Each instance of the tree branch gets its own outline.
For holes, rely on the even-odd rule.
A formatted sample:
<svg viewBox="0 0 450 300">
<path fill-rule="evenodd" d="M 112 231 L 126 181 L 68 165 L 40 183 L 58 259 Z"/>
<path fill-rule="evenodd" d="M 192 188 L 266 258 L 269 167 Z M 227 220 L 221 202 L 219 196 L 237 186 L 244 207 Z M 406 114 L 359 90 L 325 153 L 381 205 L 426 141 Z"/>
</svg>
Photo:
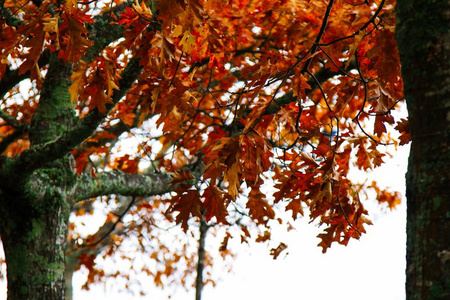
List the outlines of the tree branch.
<svg viewBox="0 0 450 300">
<path fill-rule="evenodd" d="M 112 15 L 117 15 L 125 9 L 128 4 L 122 4 L 117 6 L 116 6 L 109 11 L 105 11 L 101 15 L 94 17 L 94 23 L 86 28 L 90 31 L 89 38 L 90 40 L 94 41 L 94 45 L 89 49 L 83 59 L 88 62 L 90 62 L 102 51 L 110 44 L 123 36 L 124 26 L 110 23 L 114 20 Z M 27 71 L 26 73 L 19 75 L 19 69 L 10 70 L 8 69 L 0 82 L 0 99 L 2 99 L 6 93 L 23 80 L 29 78 L 31 72 Z M 7 21 L 11 18 L 16 18 L 12 16 L 9 10 L 0 5 L 0 15 L 6 19 L 8 25 L 15 26 L 16 23 L 22 26 L 22 21 L 17 19 L 11 24 Z M 38 64 L 40 68 L 49 63 L 49 52 L 47 49 L 40 58 Z"/>
<path fill-rule="evenodd" d="M 132 174 L 124 173 L 116 170 L 111 172 L 104 172 L 100 173 L 95 176 L 84 174 L 78 177 L 74 186 L 69 193 L 74 203 L 87 199 L 101 196 L 115 194 L 125 196 L 146 196 L 161 195 L 171 191 L 174 188 L 170 186 L 171 178 L 168 174 L 164 173 L 140 174 Z"/>
<path fill-rule="evenodd" d="M 317 89 L 323 83 L 335 76 L 341 75 L 346 76 L 348 71 L 356 68 L 356 62 L 353 58 L 349 64 L 346 70 L 341 70 L 335 71 L 325 68 L 320 69 L 314 76 L 308 80 L 308 84 L 311 88 L 308 93 L 308 94 L 313 91 Z M 276 99 L 275 99 L 271 105 L 269 105 L 263 115 L 268 115 L 275 114 L 283 107 L 290 103 L 297 101 L 297 98 L 293 96 L 293 92 L 291 91 Z"/>
<path fill-rule="evenodd" d="M 30 77 L 30 70 L 24 73 L 19 75 L 19 69 L 15 69 L 11 70 L 8 66 L 5 74 L 0 81 L 0 100 L 15 86 L 21 82 L 21 81 Z M 42 54 L 38 61 L 38 66 L 41 68 L 49 63 L 50 51 L 46 49 Z"/>
<path fill-rule="evenodd" d="M 18 121 L 13 117 L 8 114 L 8 113 L 1 109 L 0 110 L 0 118 L 4 120 L 7 124 L 15 128 L 20 129 L 25 129 L 26 127 L 26 125 Z"/>
<path fill-rule="evenodd" d="M 78 121 L 72 126 L 61 136 L 48 142 L 35 145 L 21 153 L 21 155 L 12 159 L 7 159 L 3 158 L 0 167 L 5 179 L 14 180 L 9 175 L 14 174 L 14 170 L 21 170 L 22 175 L 30 172 L 62 157 L 71 151 L 80 144 L 94 132 L 103 121 L 107 114 L 103 115 L 95 109 L 84 118 Z M 90 61 L 108 45 L 123 35 L 123 26 L 116 26 L 111 27 L 109 24 L 112 19 L 111 15 L 120 13 L 127 5 L 120 5 L 115 7 L 110 11 L 104 13 L 95 19 L 95 23 L 90 28 L 90 36 L 95 43 L 83 59 Z M 140 74 L 142 69 L 139 65 L 139 58 L 131 59 L 121 74 L 122 79 L 119 82 L 120 89 L 114 91 L 112 98 L 113 103 L 107 106 L 108 112 L 121 100 Z"/>
<path fill-rule="evenodd" d="M 24 132 L 23 128 L 18 128 L 20 129 L 17 129 L 12 133 L 3 138 L 0 143 L 0 154 L 1 154 L 6 150 L 8 146 L 12 143 L 18 138 L 23 135 L 25 131 Z"/>
<path fill-rule="evenodd" d="M 116 20 L 112 17 L 114 16 L 119 17 L 119 14 L 129 5 L 126 3 L 113 7 L 111 10 L 103 12 L 102 14 L 94 18 L 94 23 L 86 26 L 89 31 L 89 39 L 94 41 L 94 45 L 89 49 L 83 58 L 84 61 L 90 62 L 102 51 L 110 44 L 115 41 L 123 37 L 124 31 L 124 25 L 112 24 L 110 23 Z"/>
<path fill-rule="evenodd" d="M 85 242 L 78 246 L 74 241 L 68 244 L 66 251 L 66 264 L 68 264 L 70 270 L 74 270 L 80 263 L 78 258 L 82 255 L 98 255 L 103 251 L 110 245 L 111 241 L 111 234 L 122 235 L 126 232 L 126 228 L 117 229 L 117 223 L 122 221 L 120 219 L 115 222 L 111 221 L 107 221 L 101 226 L 99 228 L 96 233 L 86 239 L 85 238 Z M 120 206 L 112 213 L 117 216 L 121 216 L 125 214 L 128 208 L 134 204 L 133 198 L 132 200 L 128 202 L 122 201 Z M 87 242 L 92 239 L 93 239 L 93 242 Z"/>
<path fill-rule="evenodd" d="M 205 247 L 207 231 L 208 231 L 209 227 L 207 223 L 203 214 L 202 215 L 200 222 L 200 233 L 198 249 L 197 273 L 195 288 L 196 288 L 196 300 L 201 300 L 202 292 L 204 284 L 203 279 L 203 275 L 205 256 Z"/>
</svg>

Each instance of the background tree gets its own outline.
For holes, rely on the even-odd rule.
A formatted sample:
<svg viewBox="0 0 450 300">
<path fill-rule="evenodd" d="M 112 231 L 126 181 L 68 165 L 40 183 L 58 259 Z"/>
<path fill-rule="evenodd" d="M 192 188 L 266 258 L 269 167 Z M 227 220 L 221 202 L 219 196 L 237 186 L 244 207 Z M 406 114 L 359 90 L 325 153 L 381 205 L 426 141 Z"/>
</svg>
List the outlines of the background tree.
<svg viewBox="0 0 450 300">
<path fill-rule="evenodd" d="M 138 243 L 145 239 L 159 241 L 155 226 L 171 221 L 179 224 L 186 233 L 193 224 L 220 224 L 231 229 L 225 236 L 220 250 L 226 254 L 228 238 L 235 236 L 245 240 L 253 236 L 258 241 L 269 241 L 273 223 L 289 224 L 279 212 L 291 211 L 293 220 L 306 213 L 324 228 L 319 245 L 325 251 L 335 242 L 345 245 L 365 232 L 364 226 L 371 223 L 363 203 L 364 194 L 374 189 L 378 201 L 392 208 L 399 202 L 399 194 L 380 190 L 376 184 L 350 181 L 348 173 L 351 166 L 367 171 L 382 164 L 388 144 L 405 144 L 409 141 L 408 121 L 394 119 L 390 112 L 404 99 L 394 32 L 395 19 L 392 1 L 315 1 L 305 2 L 281 0 L 252 1 L 248 0 L 234 1 L 169 0 L 165 1 L 1 1 L 1 55 L 0 76 L 1 116 L 0 207 L 1 211 L 0 232 L 6 257 L 9 299 L 63 299 L 66 275 L 83 264 L 90 269 L 90 279 L 102 278 L 103 273 L 94 267 L 98 254 L 110 255 L 115 252 L 125 233 L 134 237 Z M 109 210 L 97 232 L 87 236 L 71 232 L 70 218 L 91 212 L 97 197 Z M 158 282 L 180 259 L 167 259 L 162 270 L 148 273 Z M 276 192 L 269 198 L 263 184 L 272 181 Z M 275 259 L 287 248 L 281 243 L 271 251 Z M 395 128 L 400 133 L 399 142 L 390 133 Z M 165 249 L 157 248 L 152 253 L 164 253 Z M 182 248 L 183 257 L 188 260 L 187 252 Z M 258 236 L 249 230 L 253 225 Z"/>
<path fill-rule="evenodd" d="M 450 229 L 449 214 L 449 191 L 450 173 L 448 169 L 450 158 L 449 142 L 450 138 L 450 87 L 449 83 L 450 73 L 450 1 L 433 1 L 415 0 L 413 1 L 397 1 L 397 35 L 402 66 L 402 72 L 405 83 L 405 93 L 410 121 L 412 143 L 407 176 L 407 280 L 406 285 L 407 299 L 446 299 L 450 297 L 450 243 L 448 239 L 448 233 Z"/>
</svg>

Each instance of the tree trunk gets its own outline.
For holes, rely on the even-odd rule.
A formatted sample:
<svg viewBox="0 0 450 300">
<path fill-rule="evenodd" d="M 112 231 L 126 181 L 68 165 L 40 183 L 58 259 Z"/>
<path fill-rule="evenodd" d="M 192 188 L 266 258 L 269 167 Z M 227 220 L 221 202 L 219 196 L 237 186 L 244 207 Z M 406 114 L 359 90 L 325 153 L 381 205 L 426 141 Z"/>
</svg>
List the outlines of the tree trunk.
<svg viewBox="0 0 450 300">
<path fill-rule="evenodd" d="M 450 195 L 449 190 L 450 174 L 449 170 L 450 146 L 450 110 L 450 2 L 446 0 L 441 1 L 423 0 L 397 0 L 397 37 L 409 117 L 412 140 L 407 177 L 407 250 L 406 291 L 407 299 L 450 299 L 450 219 L 449 207 Z"/>
<path fill-rule="evenodd" d="M 45 204 L 28 205 L 35 202 L 28 199 L 13 197 L 6 197 L 4 202 L 9 203 L 8 209 L 2 211 L 1 231 L 7 267 L 8 300 L 46 299 L 51 300 L 59 300 L 64 299 L 64 279 L 65 257 L 65 247 L 68 224 L 68 210 L 53 199 L 48 198 Z"/>
<path fill-rule="evenodd" d="M 202 215 L 200 222 L 200 229 L 199 227 L 200 233 L 198 250 L 197 273 L 196 282 L 195 286 L 196 290 L 196 294 L 195 299 L 197 300 L 201 300 L 203 287 L 204 285 L 203 279 L 203 275 L 205 255 L 205 249 L 206 237 L 209 226 L 206 221 L 204 215 Z"/>
<path fill-rule="evenodd" d="M 0 167 L 2 178 L 1 182 L 0 209 L 2 216 L 0 220 L 0 235 L 3 242 L 7 267 L 8 299 L 15 300 L 37 299 L 56 300 L 64 300 L 65 273 L 65 254 L 68 224 L 71 205 L 68 200 L 67 191 L 72 186 L 76 179 L 72 171 L 69 160 L 69 155 L 54 160 L 40 168 L 27 170 L 28 166 L 36 162 L 32 160 L 26 161 L 23 168 L 7 166 L 8 160 L 4 158 Z M 39 105 L 32 119 L 29 136 L 31 147 L 39 147 L 62 136 L 74 122 L 74 112 L 70 102 L 70 95 L 67 90 L 70 84 L 71 66 L 58 59 L 56 53 L 50 56 L 49 67 L 39 101 Z"/>
</svg>

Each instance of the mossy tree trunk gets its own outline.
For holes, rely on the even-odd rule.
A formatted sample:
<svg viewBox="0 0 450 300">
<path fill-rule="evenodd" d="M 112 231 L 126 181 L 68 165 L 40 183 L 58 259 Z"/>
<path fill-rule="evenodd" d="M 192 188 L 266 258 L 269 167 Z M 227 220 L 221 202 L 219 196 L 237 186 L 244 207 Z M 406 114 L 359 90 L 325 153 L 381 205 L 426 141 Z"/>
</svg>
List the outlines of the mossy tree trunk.
<svg viewBox="0 0 450 300">
<path fill-rule="evenodd" d="M 406 291 L 407 299 L 450 299 L 450 214 L 449 210 L 450 192 L 450 174 L 449 170 L 450 152 L 450 19 L 450 0 L 397 0 L 397 36 L 409 116 L 412 141 L 407 177 L 407 250 Z"/>
<path fill-rule="evenodd" d="M 68 211 L 61 197 L 38 199 L 15 197 L 11 196 L 4 198 L 9 205 L 6 216 L 2 214 L 2 238 L 7 264 L 8 299 L 63 299 L 64 293 L 65 246 L 68 220 Z"/>
<path fill-rule="evenodd" d="M 49 163 L 34 170 L 5 168 L 2 175 L 9 184 L 9 189 L 3 184 L 3 198 L 1 202 L 2 214 L 0 229 L 5 252 L 7 267 L 8 293 L 8 299 L 63 299 L 64 293 L 65 248 L 70 208 L 66 195 L 66 191 L 76 180 L 69 163 L 69 157 L 67 153 L 60 158 L 48 158 Z M 29 132 L 31 148 L 40 146 L 59 138 L 74 123 L 75 115 L 70 103 L 70 95 L 67 90 L 70 84 L 71 67 L 52 55 L 50 59 L 49 68 L 41 94 L 39 107 L 33 117 Z"/>
</svg>

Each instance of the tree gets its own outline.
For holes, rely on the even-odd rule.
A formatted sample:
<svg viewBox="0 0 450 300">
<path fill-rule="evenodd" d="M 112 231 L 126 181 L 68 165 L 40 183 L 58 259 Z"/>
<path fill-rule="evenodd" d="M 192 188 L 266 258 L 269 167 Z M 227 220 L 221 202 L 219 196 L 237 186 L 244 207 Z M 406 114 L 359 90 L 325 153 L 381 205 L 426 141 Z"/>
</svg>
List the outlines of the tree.
<svg viewBox="0 0 450 300">
<path fill-rule="evenodd" d="M 450 195 L 448 189 L 450 175 L 448 171 L 450 124 L 449 120 L 450 92 L 448 81 L 450 77 L 450 30 L 449 26 L 450 5 L 448 1 L 397 1 L 397 35 L 402 66 L 402 72 L 405 84 L 405 92 L 410 122 L 412 143 L 407 176 L 407 280 L 406 285 L 407 299 L 446 299 L 450 297 L 450 244 L 448 240 L 449 224 L 449 203 Z"/>
<path fill-rule="evenodd" d="M 319 244 L 324 253 L 334 241 L 345 246 L 351 238 L 360 238 L 370 221 L 362 200 L 365 193 L 392 208 L 399 202 L 399 194 L 381 190 L 375 183 L 357 182 L 348 178 L 351 166 L 368 171 L 382 164 L 388 144 L 401 145 L 409 141 L 408 120 L 395 120 L 391 113 L 403 100 L 403 89 L 394 33 L 395 18 L 392 1 L 352 0 L 308 1 L 269 0 L 263 1 L 204 1 L 200 0 L 124 1 L 25 0 L 0 2 L 1 45 L 0 84 L 1 108 L 0 231 L 7 263 L 8 299 L 60 299 L 64 298 L 65 276 L 81 265 L 88 266 L 93 277 L 103 275 L 94 271 L 94 258 L 102 252 L 114 253 L 125 233 L 135 232 L 138 240 L 159 238 L 149 230 L 158 222 L 175 221 L 186 232 L 195 221 L 202 226 L 216 224 L 235 229 L 243 241 L 251 237 L 249 227 L 253 223 L 259 231 L 256 241 L 270 240 L 270 226 L 276 222 L 289 226 L 289 221 L 279 215 L 279 211 L 291 211 L 293 220 L 304 213 L 324 227 Z M 91 211 L 93 199 L 99 197 L 114 206 L 97 232 L 85 238 L 69 232 L 69 215 L 79 216 Z M 266 180 L 273 182 L 275 191 L 272 199 L 261 189 Z M 271 252 L 275 259 L 288 246 L 282 243 Z M 224 252 L 232 234 L 228 231 L 220 248 Z M 152 274 L 157 282 L 165 272 Z M 398 139 L 390 135 L 394 130 L 399 133 Z M 28 82 L 29 89 L 25 92 L 23 82 Z M 178 260 L 166 262 L 168 268 Z"/>
</svg>

